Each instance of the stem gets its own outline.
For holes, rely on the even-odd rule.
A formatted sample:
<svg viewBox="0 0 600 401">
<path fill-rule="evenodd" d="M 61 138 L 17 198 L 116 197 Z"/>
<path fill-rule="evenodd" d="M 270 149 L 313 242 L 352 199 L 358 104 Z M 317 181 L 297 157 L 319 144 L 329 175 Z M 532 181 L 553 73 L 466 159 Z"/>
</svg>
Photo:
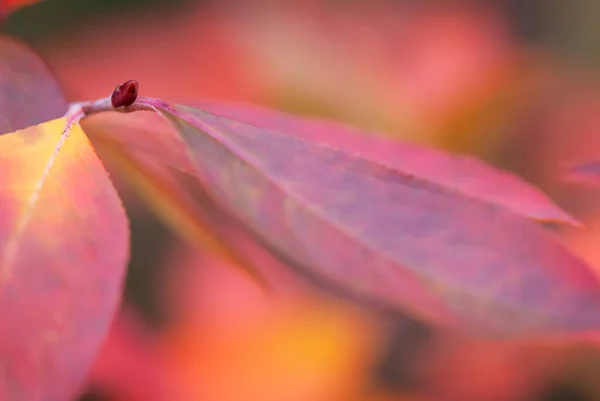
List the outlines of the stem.
<svg viewBox="0 0 600 401">
<path fill-rule="evenodd" d="M 69 109 L 65 115 L 68 118 L 73 121 L 77 121 L 83 118 L 103 112 L 112 112 L 129 113 L 139 111 L 151 111 L 158 112 L 158 109 L 170 109 L 169 104 L 159 99 L 147 97 L 140 97 L 132 104 L 128 106 L 116 107 L 112 106 L 110 97 L 108 97 L 92 101 L 76 102 L 69 105 Z"/>
<path fill-rule="evenodd" d="M 168 103 L 156 98 L 146 97 L 137 97 L 138 84 L 137 81 L 131 80 L 117 87 L 109 97 L 91 101 L 78 102 L 70 104 L 69 109 L 65 115 L 68 119 L 68 125 L 79 122 L 81 119 L 91 115 L 103 112 L 112 111 L 127 113 L 138 111 L 151 111 L 158 112 L 159 109 L 173 111 Z"/>
</svg>

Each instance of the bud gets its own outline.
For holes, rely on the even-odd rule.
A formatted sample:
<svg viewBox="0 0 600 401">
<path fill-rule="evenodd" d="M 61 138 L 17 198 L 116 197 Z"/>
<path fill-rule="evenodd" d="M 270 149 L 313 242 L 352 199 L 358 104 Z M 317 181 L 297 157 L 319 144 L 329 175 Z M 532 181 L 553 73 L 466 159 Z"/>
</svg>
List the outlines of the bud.
<svg viewBox="0 0 600 401">
<path fill-rule="evenodd" d="M 138 82 L 134 80 L 130 80 L 116 87 L 111 96 L 111 103 L 114 108 L 124 107 L 129 106 L 133 104 L 137 98 L 138 94 Z"/>
</svg>

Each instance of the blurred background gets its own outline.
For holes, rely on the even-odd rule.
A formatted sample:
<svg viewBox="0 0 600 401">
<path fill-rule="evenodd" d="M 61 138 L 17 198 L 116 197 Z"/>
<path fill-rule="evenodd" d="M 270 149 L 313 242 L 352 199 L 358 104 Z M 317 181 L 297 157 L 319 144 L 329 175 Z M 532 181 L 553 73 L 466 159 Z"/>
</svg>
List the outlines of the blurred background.
<svg viewBox="0 0 600 401">
<path fill-rule="evenodd" d="M 566 163 L 600 156 L 600 2 L 593 0 L 494 0 L 470 1 L 364 0 L 47 0 L 16 12 L 5 22 L 5 30 L 29 43 L 44 56 L 62 83 L 70 102 L 107 96 L 117 84 L 133 78 L 140 82 L 141 94 L 185 103 L 197 100 L 242 101 L 305 115 L 331 118 L 357 127 L 455 152 L 473 154 L 496 166 L 511 170 L 538 186 L 592 230 L 582 231 L 561 228 L 560 234 L 571 249 L 600 269 L 600 190 L 560 183 L 559 172 Z M 498 343 L 471 339 L 443 332 L 403 316 L 385 319 L 320 291 L 291 282 L 288 297 L 271 297 L 239 271 L 181 239 L 148 209 L 144 200 L 124 184 L 117 183 L 132 221 L 133 246 L 123 307 L 93 370 L 82 401 L 268 401 L 499 400 L 566 401 L 600 400 L 600 355 L 595 344 L 554 346 L 531 343 Z"/>
</svg>

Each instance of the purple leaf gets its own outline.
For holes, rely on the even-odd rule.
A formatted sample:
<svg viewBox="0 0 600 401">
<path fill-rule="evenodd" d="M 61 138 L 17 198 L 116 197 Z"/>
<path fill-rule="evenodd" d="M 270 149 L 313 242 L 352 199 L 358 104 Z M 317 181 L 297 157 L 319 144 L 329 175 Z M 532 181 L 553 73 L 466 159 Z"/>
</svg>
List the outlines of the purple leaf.
<svg viewBox="0 0 600 401">
<path fill-rule="evenodd" d="M 8 133 L 61 117 L 68 109 L 67 103 L 57 82 L 48 67 L 38 55 L 24 44 L 14 39 L 1 35 L 0 40 L 0 134 Z"/>
<path fill-rule="evenodd" d="M 260 127 L 289 134 L 320 143 L 327 144 L 350 153 L 355 153 L 408 174 L 422 178 L 453 190 L 459 191 L 468 196 L 497 204 L 532 219 L 581 226 L 579 222 L 562 210 L 545 194 L 515 174 L 497 169 L 473 157 L 448 153 L 409 142 L 391 139 L 376 133 L 365 133 L 336 122 L 313 118 L 299 118 L 292 115 L 256 106 L 231 103 L 200 102 L 194 105 L 212 113 Z"/>
<path fill-rule="evenodd" d="M 548 232 L 534 223 L 498 206 L 470 198 L 436 183 L 410 175 L 363 157 L 315 142 L 249 125 L 185 106 L 164 104 L 162 112 L 176 127 L 187 146 L 198 175 L 214 197 L 272 249 L 326 281 L 435 322 L 459 326 L 481 334 L 533 334 L 591 330 L 600 327 L 600 284 L 587 265 L 571 254 Z"/>
</svg>

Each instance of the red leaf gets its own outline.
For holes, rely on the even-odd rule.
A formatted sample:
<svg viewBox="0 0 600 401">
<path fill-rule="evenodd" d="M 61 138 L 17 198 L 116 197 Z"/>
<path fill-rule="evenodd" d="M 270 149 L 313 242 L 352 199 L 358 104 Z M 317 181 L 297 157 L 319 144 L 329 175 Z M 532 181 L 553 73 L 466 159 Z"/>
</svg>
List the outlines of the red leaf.
<svg viewBox="0 0 600 401">
<path fill-rule="evenodd" d="M 509 209 L 516 213 L 541 221 L 551 221 L 580 226 L 578 222 L 562 210 L 542 192 L 514 174 L 494 168 L 475 158 L 463 155 L 455 155 L 431 148 L 424 147 L 413 143 L 386 138 L 382 134 L 372 133 L 366 134 L 347 126 L 327 120 L 299 118 L 292 115 L 255 106 L 209 102 L 200 102 L 195 105 L 206 111 L 250 124 L 332 146 L 351 153 L 357 153 L 364 157 L 398 170 L 404 173 L 416 176 L 447 188 L 461 192 L 467 196 L 480 199 Z"/>
<path fill-rule="evenodd" d="M 69 131 L 64 130 L 67 119 L 63 118 L 0 137 L 0 358 L 3 372 L 0 376 L 0 399 L 22 401 L 71 400 L 77 393 L 107 331 L 121 294 L 121 284 L 128 257 L 129 241 L 128 224 L 118 196 L 107 174 L 78 124 Z"/>
<path fill-rule="evenodd" d="M 480 333 L 520 334 L 586 330 L 600 328 L 600 284 L 588 267 L 559 244 L 552 235 L 534 223 L 496 206 L 468 198 L 435 183 L 413 177 L 367 159 L 314 142 L 248 125 L 185 106 L 164 104 L 162 113 L 176 126 L 187 145 L 199 175 L 213 195 L 276 252 L 286 257 L 313 274 L 352 291 L 441 323 L 461 325 Z"/>
<path fill-rule="evenodd" d="M 43 61 L 30 49 L 24 44 L 16 40 L 1 35 L 0 40 L 0 134 L 8 133 L 60 117 L 67 111 L 67 103 L 56 80 Z"/>
</svg>

